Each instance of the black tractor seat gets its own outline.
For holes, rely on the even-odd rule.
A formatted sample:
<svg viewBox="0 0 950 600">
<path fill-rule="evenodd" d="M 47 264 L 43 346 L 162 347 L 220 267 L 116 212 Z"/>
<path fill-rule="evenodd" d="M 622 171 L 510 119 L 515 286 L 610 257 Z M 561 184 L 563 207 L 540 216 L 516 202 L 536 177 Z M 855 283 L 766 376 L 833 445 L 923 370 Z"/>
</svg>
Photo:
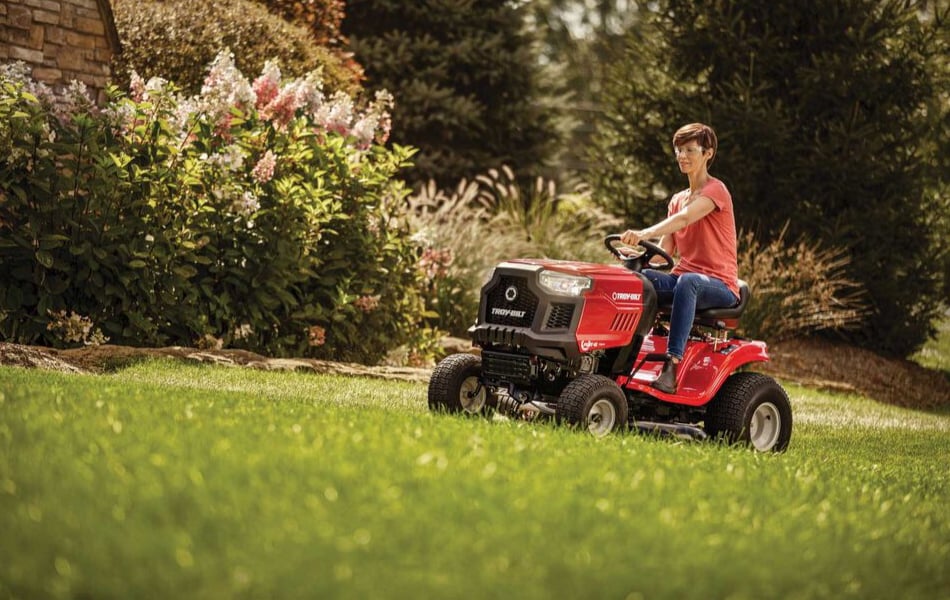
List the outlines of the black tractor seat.
<svg viewBox="0 0 950 600">
<path fill-rule="evenodd" d="M 697 311 L 694 320 L 694 324 L 722 329 L 726 328 L 733 329 L 738 326 L 738 320 L 748 305 L 751 295 L 750 288 L 744 280 L 738 280 L 740 295 L 738 303 L 731 307 L 721 307 L 709 308 Z M 658 312 L 662 318 L 669 318 L 672 307 L 671 303 L 659 306 Z"/>
</svg>

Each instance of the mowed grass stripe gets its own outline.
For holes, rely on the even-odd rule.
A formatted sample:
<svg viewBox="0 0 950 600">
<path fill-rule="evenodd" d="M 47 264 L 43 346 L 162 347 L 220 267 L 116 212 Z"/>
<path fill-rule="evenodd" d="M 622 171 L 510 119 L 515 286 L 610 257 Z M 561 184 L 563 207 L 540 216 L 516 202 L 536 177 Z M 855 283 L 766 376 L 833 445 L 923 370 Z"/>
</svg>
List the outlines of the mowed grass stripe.
<svg viewBox="0 0 950 600">
<path fill-rule="evenodd" d="M 679 442 L 629 434 L 597 440 L 550 424 L 484 420 L 431 414 L 425 408 L 425 385 L 356 378 L 265 372 L 154 361 L 107 376 L 79 376 L 0 368 L 0 595 L 27 597 L 449 597 L 550 597 L 934 598 L 950 590 L 950 515 L 947 507 L 949 446 L 945 417 L 880 406 L 861 398 L 826 395 L 790 386 L 798 423 L 789 453 L 774 456 L 710 444 Z M 833 416 L 876 412 L 875 422 L 857 427 Z M 889 418 L 922 426 L 895 427 Z"/>
</svg>

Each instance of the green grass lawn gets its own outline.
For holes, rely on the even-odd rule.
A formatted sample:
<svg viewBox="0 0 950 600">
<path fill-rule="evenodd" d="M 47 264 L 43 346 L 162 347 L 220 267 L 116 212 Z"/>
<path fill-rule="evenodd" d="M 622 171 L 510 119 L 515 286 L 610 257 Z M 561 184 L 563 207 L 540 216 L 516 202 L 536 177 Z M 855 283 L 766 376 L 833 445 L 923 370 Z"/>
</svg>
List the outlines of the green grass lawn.
<svg viewBox="0 0 950 600">
<path fill-rule="evenodd" d="M 596 439 L 549 424 L 463 418 L 428 413 L 425 385 L 320 375 L 276 373 L 158 361 L 139 364 L 109 375 L 70 375 L 0 367 L 0 598 L 463 598 L 950 598 L 950 415 L 907 411 L 864 399 L 788 386 L 797 423 L 788 453 L 764 456 L 745 449 L 628 434 Z"/>
<path fill-rule="evenodd" d="M 943 371 L 950 379 L 950 312 L 948 312 L 942 320 L 937 324 L 937 334 L 935 339 L 928 341 L 921 350 L 916 353 L 911 358 L 922 366 Z"/>
</svg>

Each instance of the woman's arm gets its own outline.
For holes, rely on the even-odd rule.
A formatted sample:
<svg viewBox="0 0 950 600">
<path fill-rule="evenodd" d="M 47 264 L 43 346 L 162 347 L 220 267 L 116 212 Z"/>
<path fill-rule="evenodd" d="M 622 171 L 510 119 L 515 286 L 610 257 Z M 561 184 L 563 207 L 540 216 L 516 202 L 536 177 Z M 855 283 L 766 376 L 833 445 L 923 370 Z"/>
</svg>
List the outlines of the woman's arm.
<svg viewBox="0 0 950 600">
<path fill-rule="evenodd" d="M 701 219 L 715 210 L 716 206 L 712 199 L 705 196 L 698 196 L 677 212 L 656 224 L 642 230 L 627 230 L 621 236 L 621 241 L 625 244 L 632 246 L 638 244 L 640 240 L 660 237 L 662 246 L 668 236 Z M 669 241 L 670 247 L 673 243 Z"/>
</svg>

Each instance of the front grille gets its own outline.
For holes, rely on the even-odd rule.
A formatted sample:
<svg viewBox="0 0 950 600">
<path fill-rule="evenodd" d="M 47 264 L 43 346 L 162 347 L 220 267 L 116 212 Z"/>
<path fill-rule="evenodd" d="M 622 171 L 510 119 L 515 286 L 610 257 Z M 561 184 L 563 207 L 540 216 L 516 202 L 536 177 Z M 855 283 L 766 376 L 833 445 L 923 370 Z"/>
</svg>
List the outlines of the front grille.
<svg viewBox="0 0 950 600">
<path fill-rule="evenodd" d="M 525 277 L 502 276 L 498 284 L 492 289 L 487 292 L 486 322 L 491 324 L 524 327 L 531 327 L 538 305 L 538 297 L 528 288 Z"/>
<path fill-rule="evenodd" d="M 573 317 L 575 305 L 567 303 L 552 303 L 545 326 L 546 329 L 566 329 L 570 327 Z"/>
<path fill-rule="evenodd" d="M 525 384 L 530 383 L 532 379 L 532 368 L 527 356 L 512 354 L 483 351 L 481 355 L 483 377 L 489 380 L 495 380 Z"/>
</svg>

